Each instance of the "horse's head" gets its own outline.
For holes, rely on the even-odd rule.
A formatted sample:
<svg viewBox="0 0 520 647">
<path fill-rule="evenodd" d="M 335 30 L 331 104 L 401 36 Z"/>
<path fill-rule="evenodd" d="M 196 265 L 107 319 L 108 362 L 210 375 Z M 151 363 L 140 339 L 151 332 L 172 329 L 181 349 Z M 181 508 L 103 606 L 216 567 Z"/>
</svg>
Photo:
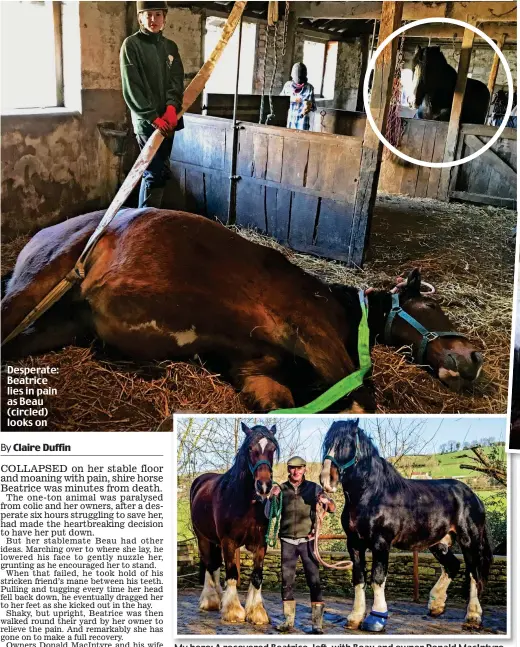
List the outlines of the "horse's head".
<svg viewBox="0 0 520 647">
<path fill-rule="evenodd" d="M 275 437 L 276 431 L 276 425 L 273 425 L 269 431 L 266 426 L 256 425 L 250 428 L 245 424 L 241 423 L 242 429 L 246 435 L 248 458 L 248 465 L 254 480 L 256 494 L 263 499 L 267 497 L 271 490 L 272 486 L 273 465 L 275 456 L 279 455 L 279 446 Z"/>
<path fill-rule="evenodd" d="M 413 91 L 410 97 L 410 101 L 416 109 L 420 107 L 429 91 L 437 88 L 438 84 L 434 75 L 442 74 L 442 65 L 448 64 L 439 46 L 427 47 L 423 47 L 417 46 L 412 59 L 412 64 L 413 78 L 412 83 Z"/>
<path fill-rule="evenodd" d="M 322 469 L 320 475 L 320 482 L 324 490 L 330 493 L 335 492 L 345 472 L 353 467 L 359 458 L 359 431 L 358 427 L 359 419 L 353 420 L 334 422 L 329 429 L 323 441 L 322 448 Z"/>
<path fill-rule="evenodd" d="M 430 366 L 436 376 L 454 391 L 472 382 L 479 376 L 483 362 L 483 357 L 466 337 L 456 331 L 437 301 L 421 293 L 421 275 L 419 269 L 413 269 L 407 280 L 392 297 L 392 308 L 386 320 L 385 331 L 385 342 L 393 346 L 411 346 L 414 359 L 416 363 Z"/>
</svg>

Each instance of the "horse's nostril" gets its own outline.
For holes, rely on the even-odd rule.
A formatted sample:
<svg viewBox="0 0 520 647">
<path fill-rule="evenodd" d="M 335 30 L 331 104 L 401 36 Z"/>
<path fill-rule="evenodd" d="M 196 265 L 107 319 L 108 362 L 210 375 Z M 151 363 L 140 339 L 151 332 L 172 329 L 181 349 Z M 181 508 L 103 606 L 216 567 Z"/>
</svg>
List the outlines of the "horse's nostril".
<svg viewBox="0 0 520 647">
<path fill-rule="evenodd" d="M 475 351 L 471 353 L 471 358 L 473 362 L 479 366 L 482 366 L 484 360 L 483 355 L 479 352 Z"/>
<path fill-rule="evenodd" d="M 456 356 L 452 353 L 447 353 L 445 360 L 445 367 L 450 370 L 457 371 L 457 361 Z"/>
</svg>

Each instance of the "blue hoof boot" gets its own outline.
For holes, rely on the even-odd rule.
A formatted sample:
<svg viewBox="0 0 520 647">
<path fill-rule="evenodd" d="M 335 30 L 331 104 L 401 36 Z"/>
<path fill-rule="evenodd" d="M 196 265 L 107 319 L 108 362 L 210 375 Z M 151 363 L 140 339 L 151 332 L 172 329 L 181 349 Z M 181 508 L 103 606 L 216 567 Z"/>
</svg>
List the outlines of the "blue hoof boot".
<svg viewBox="0 0 520 647">
<path fill-rule="evenodd" d="M 361 625 L 360 629 L 364 631 L 375 632 L 381 632 L 385 630 L 388 618 L 388 612 L 383 612 L 371 611 L 369 615 L 365 619 Z"/>
</svg>

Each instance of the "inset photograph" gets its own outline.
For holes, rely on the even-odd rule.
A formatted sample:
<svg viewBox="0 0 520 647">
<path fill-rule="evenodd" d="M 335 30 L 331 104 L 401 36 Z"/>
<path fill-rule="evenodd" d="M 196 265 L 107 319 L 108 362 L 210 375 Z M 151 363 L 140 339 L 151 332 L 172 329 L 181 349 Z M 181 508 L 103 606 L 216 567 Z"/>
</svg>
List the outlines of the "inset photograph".
<svg viewBox="0 0 520 647">
<path fill-rule="evenodd" d="M 176 417 L 177 465 L 177 626 L 178 635 L 340 634 L 439 635 L 474 634 L 504 635 L 508 634 L 508 504 L 505 418 L 333 418 L 249 417 Z"/>
</svg>

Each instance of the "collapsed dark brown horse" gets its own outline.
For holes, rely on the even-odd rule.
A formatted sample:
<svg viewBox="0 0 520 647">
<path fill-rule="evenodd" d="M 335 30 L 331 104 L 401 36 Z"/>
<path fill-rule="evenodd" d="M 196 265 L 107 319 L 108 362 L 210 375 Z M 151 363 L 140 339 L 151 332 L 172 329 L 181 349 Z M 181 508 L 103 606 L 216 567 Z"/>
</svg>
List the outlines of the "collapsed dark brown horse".
<svg viewBox="0 0 520 647">
<path fill-rule="evenodd" d="M 261 592 L 266 544 L 267 519 L 264 513 L 264 502 L 272 487 L 272 472 L 274 456 L 279 454 L 275 425 L 269 430 L 260 424 L 250 428 L 241 423 L 246 436 L 238 452 L 233 465 L 225 474 L 207 473 L 196 478 L 191 487 L 190 498 L 191 520 L 198 544 L 204 581 L 204 586 L 199 603 L 199 609 L 207 611 L 221 609 L 222 619 L 227 622 L 242 622 L 246 620 L 254 624 L 267 624 L 269 620 L 263 605 Z M 239 600 L 237 592 L 238 571 L 235 563 L 235 551 L 243 545 L 253 554 L 253 571 L 244 609 Z M 220 585 L 220 569 L 223 557 L 225 568 L 226 589 L 222 592 Z"/>
<path fill-rule="evenodd" d="M 95 337 L 135 360 L 162 360 L 200 356 L 225 360 L 225 370 L 253 410 L 270 410 L 304 403 L 358 368 L 357 339 L 361 308 L 356 288 L 325 284 L 288 261 L 280 252 L 251 242 L 223 226 L 206 218 L 178 211 L 124 209 L 118 214 L 94 249 L 86 268 L 86 277 L 40 319 L 4 347 L 4 359 L 40 353 Z M 377 339 L 396 347 L 411 345 L 414 357 L 453 389 L 474 380 L 480 372 L 482 357 L 468 340 L 457 334 L 436 301 L 420 294 L 421 274 L 415 269 L 401 289 L 398 306 L 428 330 L 444 331 L 443 336 L 427 336 L 398 315 L 388 327 L 389 312 L 396 307 L 389 292 L 375 291 L 368 294 L 371 344 Z M 20 253 L 2 304 L 2 331 L 4 338 L 71 269 L 102 216 L 103 211 L 79 216 L 38 232 Z M 340 407 L 373 410 L 376 406 L 370 388 L 360 387 Z"/>
</svg>

